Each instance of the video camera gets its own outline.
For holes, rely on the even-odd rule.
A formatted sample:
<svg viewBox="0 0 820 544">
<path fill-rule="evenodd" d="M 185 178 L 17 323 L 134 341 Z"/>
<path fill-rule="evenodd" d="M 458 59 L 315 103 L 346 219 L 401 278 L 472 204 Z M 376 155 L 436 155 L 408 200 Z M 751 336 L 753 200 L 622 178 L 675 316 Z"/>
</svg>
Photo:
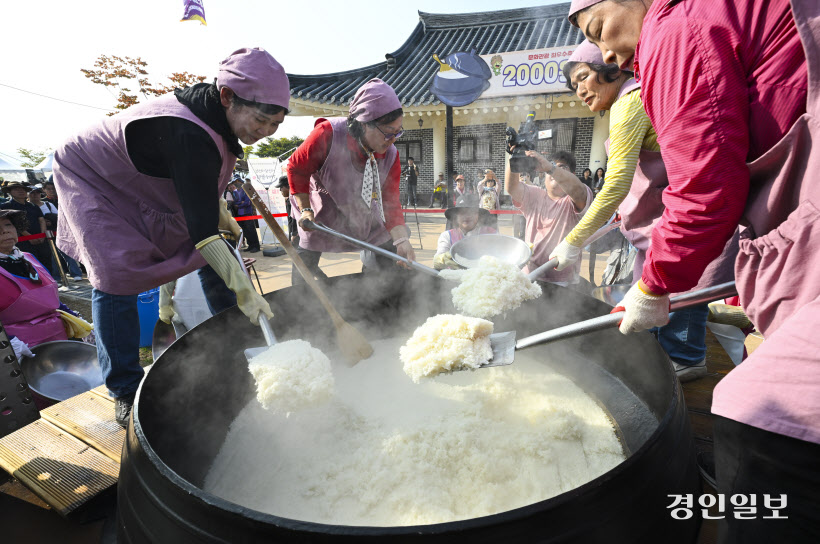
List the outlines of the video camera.
<svg viewBox="0 0 820 544">
<path fill-rule="evenodd" d="M 536 169 L 537 163 L 535 159 L 527 156 L 525 151 L 536 150 L 537 130 L 535 123 L 535 111 L 530 111 L 524 121 L 522 122 L 518 132 L 512 127 L 506 128 L 507 152 L 511 155 L 510 162 L 510 168 L 512 173 L 520 173 L 525 172 L 534 173 Z"/>
</svg>

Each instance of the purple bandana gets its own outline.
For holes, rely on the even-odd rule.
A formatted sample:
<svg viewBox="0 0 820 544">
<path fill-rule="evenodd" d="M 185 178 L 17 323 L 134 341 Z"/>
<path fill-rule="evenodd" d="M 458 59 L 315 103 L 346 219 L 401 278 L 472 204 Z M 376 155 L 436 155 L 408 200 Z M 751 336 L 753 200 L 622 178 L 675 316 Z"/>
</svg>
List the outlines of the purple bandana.
<svg viewBox="0 0 820 544">
<path fill-rule="evenodd" d="M 228 87 L 236 93 L 242 99 L 289 108 L 290 89 L 288 77 L 283 68 L 268 52 L 261 48 L 243 48 L 236 51 L 220 63 L 219 71 L 217 77 L 217 88 Z"/>
<path fill-rule="evenodd" d="M 374 78 L 369 81 L 357 91 L 350 105 L 349 112 L 357 121 L 364 123 L 369 122 L 379 118 L 397 109 L 402 108 L 402 105 L 394 90 L 387 84 L 380 79 Z"/>
</svg>

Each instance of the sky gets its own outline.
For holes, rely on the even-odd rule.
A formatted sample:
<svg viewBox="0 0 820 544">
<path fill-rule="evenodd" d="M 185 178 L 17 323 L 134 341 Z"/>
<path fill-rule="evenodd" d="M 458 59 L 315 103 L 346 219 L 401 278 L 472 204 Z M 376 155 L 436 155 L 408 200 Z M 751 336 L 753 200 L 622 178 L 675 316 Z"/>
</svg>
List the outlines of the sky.
<svg viewBox="0 0 820 544">
<path fill-rule="evenodd" d="M 91 83 L 80 70 L 91 69 L 99 55 L 140 57 L 148 63 L 149 78 L 155 83 L 168 83 L 167 74 L 184 71 L 214 79 L 219 62 L 239 47 L 264 47 L 292 74 L 320 74 L 346 70 L 383 62 L 385 54 L 399 49 L 419 22 L 418 11 L 433 13 L 467 13 L 553 4 L 559 0 L 507 0 L 503 2 L 484 0 L 413 0 L 405 2 L 377 2 L 354 0 L 275 1 L 261 0 L 203 0 L 208 26 L 193 22 L 179 22 L 183 12 L 183 0 L 65 0 L 15 1 L 0 1 L 0 19 L 3 23 L 0 86 L 0 157 L 17 166 L 21 159 L 16 150 L 21 147 L 38 151 L 53 149 L 72 134 L 104 117 L 117 101 L 111 88 Z M 288 117 L 274 137 L 306 136 L 313 124 L 313 118 Z"/>
</svg>

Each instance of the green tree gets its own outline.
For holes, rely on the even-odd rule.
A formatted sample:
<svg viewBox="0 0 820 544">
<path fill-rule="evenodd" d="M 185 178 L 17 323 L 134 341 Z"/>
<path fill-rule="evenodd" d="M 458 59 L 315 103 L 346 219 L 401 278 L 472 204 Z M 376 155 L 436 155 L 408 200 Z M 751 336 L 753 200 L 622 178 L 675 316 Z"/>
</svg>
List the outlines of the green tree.
<svg viewBox="0 0 820 544">
<path fill-rule="evenodd" d="M 258 144 L 255 150 L 250 152 L 259 157 L 269 157 L 276 158 L 294 148 L 299 146 L 304 140 L 296 136 L 288 138 L 282 138 L 274 139 L 269 137 Z M 246 156 L 248 151 L 246 147 Z"/>
<path fill-rule="evenodd" d="M 148 79 L 147 63 L 139 57 L 135 58 L 101 55 L 94 63 L 94 69 L 81 69 L 85 76 L 94 83 L 108 87 L 113 87 L 117 93 L 117 102 L 113 108 L 120 110 L 124 110 L 138 102 L 138 93 L 147 98 L 151 96 L 159 96 L 173 91 L 175 87 L 185 87 L 206 80 L 205 76 L 198 76 L 184 72 L 174 72 L 168 77 L 172 85 L 152 85 Z M 135 81 L 137 90 L 131 90 Z M 115 115 L 115 111 L 106 115 Z"/>
<path fill-rule="evenodd" d="M 23 148 L 18 148 L 17 153 L 26 159 L 25 162 L 21 162 L 21 166 L 24 168 L 32 168 L 36 166 L 40 163 L 51 153 L 52 149 L 47 149 L 44 151 L 39 152 Z"/>
</svg>

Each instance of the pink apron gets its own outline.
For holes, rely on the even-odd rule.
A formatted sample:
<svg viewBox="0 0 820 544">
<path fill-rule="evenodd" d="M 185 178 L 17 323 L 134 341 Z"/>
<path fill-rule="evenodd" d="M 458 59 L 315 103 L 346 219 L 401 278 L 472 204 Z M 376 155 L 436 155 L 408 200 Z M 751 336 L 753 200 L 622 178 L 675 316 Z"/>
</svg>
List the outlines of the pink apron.
<svg viewBox="0 0 820 544">
<path fill-rule="evenodd" d="M 206 264 L 189 236 L 183 212 L 171 180 L 143 175 L 132 164 L 126 148 L 125 129 L 131 121 L 152 117 L 169 116 L 186 119 L 202 127 L 214 140 L 222 158 L 218 190 L 212 197 L 219 198 L 228 184 L 237 157 L 229 152 L 225 140 L 198 118 L 171 94 L 131 108 L 89 128 L 70 139 L 54 152 L 54 181 L 60 195 L 58 245 L 68 255 L 85 263 L 89 268 L 89 280 L 96 289 L 115 295 L 138 294 L 178 278 Z"/>
<path fill-rule="evenodd" d="M 31 347 L 47 342 L 68 339 L 62 321 L 56 310 L 60 304 L 56 283 L 45 268 L 37 262 L 35 258 L 28 253 L 24 253 L 25 258 L 33 265 L 43 282 L 39 285 L 27 279 L 15 276 L 0 267 L 0 275 L 14 282 L 20 291 L 19 297 L 9 306 L 4 310 L 0 311 L 0 320 L 6 328 L 10 335 L 16 336 Z"/>
<path fill-rule="evenodd" d="M 712 411 L 722 416 L 769 431 L 820 444 L 820 259 L 820 185 L 816 181 L 816 173 L 820 167 L 820 119 L 820 3 L 815 0 L 791 0 L 792 10 L 807 58 L 808 78 L 807 113 L 800 117 L 781 141 L 750 165 L 751 187 L 743 222 L 749 227 L 742 233 L 736 271 L 740 300 L 751 320 L 767 339 L 743 364 L 734 369 L 715 389 Z"/>
<path fill-rule="evenodd" d="M 384 244 L 391 238 L 373 200 L 368 206 L 361 197 L 363 173 L 354 166 L 347 143 L 348 131 L 345 118 L 334 118 L 329 120 L 333 129 L 333 136 L 330 151 L 321 169 L 311 176 L 309 194 L 310 206 L 313 210 L 316 221 L 354 238 L 376 245 Z M 327 234 L 315 231 L 305 231 L 299 226 L 300 246 L 305 249 L 322 252 L 336 252 L 358 251 L 358 247 Z M 377 159 L 383 203 L 387 176 L 397 156 L 397 149 L 391 145 L 383 158 Z M 292 214 L 297 220 L 302 215 L 295 200 L 291 195 Z"/>
<path fill-rule="evenodd" d="M 622 223 L 620 229 L 629 242 L 638 250 L 634 263 L 633 284 L 639 280 L 651 241 L 652 231 L 664 212 L 665 206 L 662 200 L 663 191 L 668 185 L 668 178 L 665 166 L 660 152 L 641 149 L 629 193 L 619 207 Z M 693 289 L 700 289 L 734 280 L 733 266 L 738 250 L 738 232 L 727 243 L 721 255 L 707 266 L 697 285 Z M 635 79 L 629 79 L 621 88 L 617 99 L 641 86 Z"/>
</svg>

